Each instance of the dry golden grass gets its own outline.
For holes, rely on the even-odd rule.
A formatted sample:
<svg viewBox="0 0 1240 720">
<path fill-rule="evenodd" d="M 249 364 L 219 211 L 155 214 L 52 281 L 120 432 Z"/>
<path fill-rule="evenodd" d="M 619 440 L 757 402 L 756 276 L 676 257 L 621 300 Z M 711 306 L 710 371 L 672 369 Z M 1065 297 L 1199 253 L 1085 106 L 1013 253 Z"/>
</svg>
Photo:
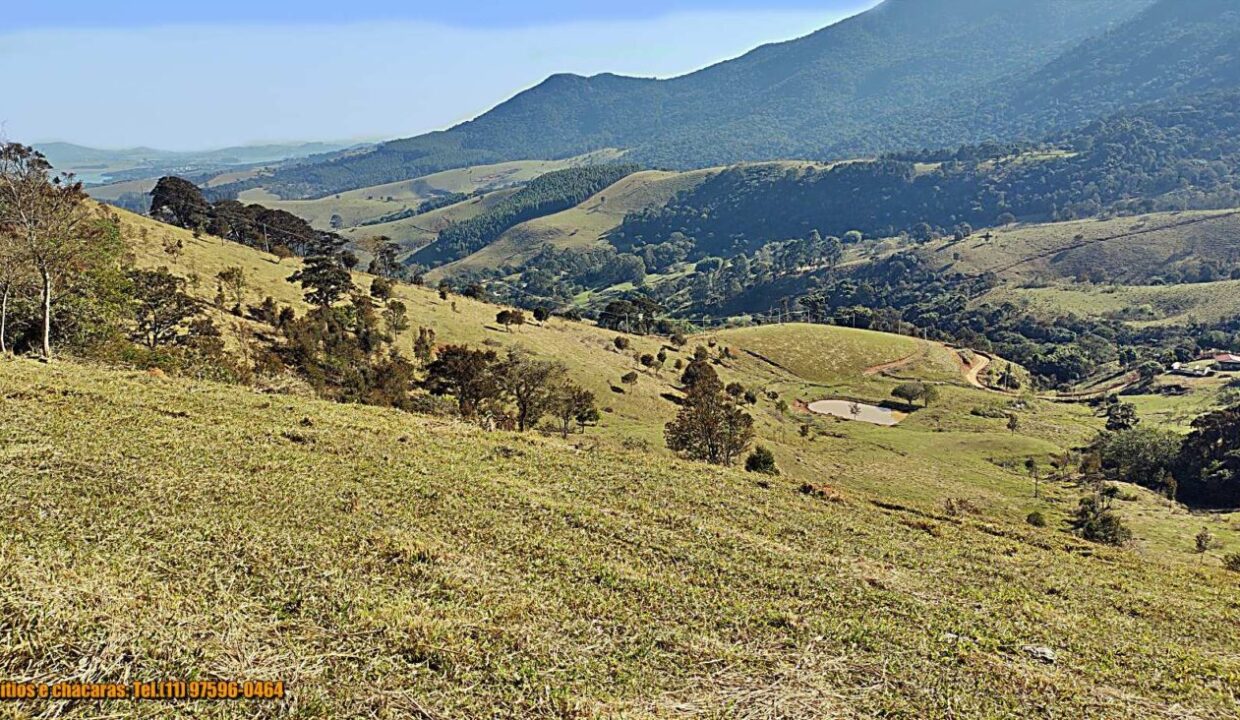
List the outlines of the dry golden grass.
<svg viewBox="0 0 1240 720">
<path fill-rule="evenodd" d="M 900 503 L 875 504 L 856 492 L 843 504 L 803 495 L 790 477 L 758 484 L 751 475 L 612 449 L 589 436 L 570 442 L 496 433 L 386 410 L 258 394 L 243 389 L 88 368 L 9 360 L 0 368 L 0 678 L 23 681 L 201 678 L 284 679 L 290 692 L 287 702 L 3 704 L 4 716 L 396 718 L 879 718 L 1089 717 L 1122 719 L 1235 717 L 1240 677 L 1238 579 L 1220 570 L 1154 563 L 1135 553 L 1087 546 L 1060 533 Z M 1054 665 L 1032 659 L 1028 645 L 1055 650 Z"/>
</svg>

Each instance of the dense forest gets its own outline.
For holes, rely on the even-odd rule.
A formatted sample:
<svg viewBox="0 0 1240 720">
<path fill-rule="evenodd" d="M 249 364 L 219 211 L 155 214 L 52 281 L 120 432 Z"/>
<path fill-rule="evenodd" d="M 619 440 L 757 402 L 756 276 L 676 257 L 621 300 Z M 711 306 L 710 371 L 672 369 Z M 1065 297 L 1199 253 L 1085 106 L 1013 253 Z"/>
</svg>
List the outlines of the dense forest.
<svg viewBox="0 0 1240 720">
<path fill-rule="evenodd" d="M 751 252 L 773 240 L 804 236 L 812 230 L 842 238 L 852 230 L 876 238 L 906 232 L 919 239 L 950 235 L 967 226 L 989 226 L 1019 219 L 1062 220 L 1111 213 L 1232 206 L 1240 202 L 1240 93 L 1228 91 L 1122 113 L 1049 139 L 1041 146 L 984 145 L 945 152 L 906 153 L 871 162 L 846 163 L 824 168 L 793 169 L 782 165 L 739 166 L 723 171 L 665 206 L 631 214 L 610 238 L 619 250 L 675 259 L 685 247 L 689 259 Z M 665 243 L 678 249 L 659 253 Z"/>
<path fill-rule="evenodd" d="M 435 242 L 413 255 L 409 262 L 432 267 L 465 257 L 492 242 L 508 229 L 527 220 L 568 209 L 639 169 L 637 165 L 600 165 L 566 169 L 541 175 L 485 213 L 445 229 Z"/>
</svg>

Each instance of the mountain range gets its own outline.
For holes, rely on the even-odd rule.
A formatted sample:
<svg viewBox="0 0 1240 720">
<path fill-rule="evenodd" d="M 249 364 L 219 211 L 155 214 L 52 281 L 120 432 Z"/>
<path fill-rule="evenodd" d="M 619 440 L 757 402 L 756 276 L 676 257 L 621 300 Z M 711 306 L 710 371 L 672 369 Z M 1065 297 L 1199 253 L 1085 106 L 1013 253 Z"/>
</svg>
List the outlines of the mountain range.
<svg viewBox="0 0 1240 720">
<path fill-rule="evenodd" d="M 1240 82 L 1240 64 L 1233 48 L 1240 46 L 1240 14 L 1229 0 L 887 0 L 871 10 L 798 39 L 759 47 L 737 58 L 684 76 L 662 80 L 603 74 L 590 77 L 559 73 L 477 118 L 444 131 L 382 143 L 365 152 L 337 155 L 283 169 L 260 183 L 285 198 L 311 197 L 412 177 L 448 168 L 518 159 L 567 157 L 603 148 L 623 149 L 626 161 L 677 169 L 786 158 L 829 160 L 993 140 L 1036 139 L 1134 105 L 1198 91 L 1236 87 Z"/>
</svg>

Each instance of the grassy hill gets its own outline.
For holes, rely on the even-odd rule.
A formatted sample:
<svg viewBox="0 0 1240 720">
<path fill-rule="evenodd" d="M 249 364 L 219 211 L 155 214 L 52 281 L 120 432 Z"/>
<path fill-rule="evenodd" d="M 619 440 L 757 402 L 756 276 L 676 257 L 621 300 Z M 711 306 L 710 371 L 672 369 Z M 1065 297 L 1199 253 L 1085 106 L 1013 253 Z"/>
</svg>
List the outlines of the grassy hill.
<svg viewBox="0 0 1240 720">
<path fill-rule="evenodd" d="M 430 289 L 399 284 L 395 295 L 408 306 L 412 327 L 397 340 L 397 348 L 409 349 L 420 324 L 436 329 L 439 342 L 523 348 L 566 364 L 573 378 L 597 394 L 604 418 L 592 436 L 614 447 L 637 445 L 664 455 L 663 427 L 678 409 L 665 396 L 678 393 L 679 373 L 670 366 L 678 359 L 687 362 L 696 345 L 708 346 L 715 357 L 730 349 L 716 367 L 725 382 L 737 381 L 757 392 L 760 401 L 751 410 L 761 442 L 772 448 L 786 477 L 814 484 L 827 477 L 844 492 L 858 492 L 938 508 L 946 498 L 968 497 L 990 517 L 1010 522 L 1022 520 L 1034 508 L 1061 519 L 1073 508 L 1080 491 L 1068 484 L 1048 491 L 1043 501 L 1036 501 L 1022 463 L 1029 456 L 1046 460 L 1053 454 L 1087 443 L 1102 423 L 1087 407 L 989 392 L 971 386 L 965 377 L 967 365 L 958 353 L 942 345 L 901 336 L 830 326 L 800 324 L 719 330 L 692 337 L 682 350 L 663 344 L 660 338 L 632 337 L 629 351 L 616 350 L 613 331 L 556 318 L 508 333 L 495 323 L 496 306 L 462 297 L 442 300 Z M 300 289 L 287 281 L 296 261 L 277 262 L 265 253 L 122 213 L 140 266 L 172 265 L 178 273 L 202 278 L 194 290 L 207 300 L 215 293 L 214 276 L 226 267 L 242 267 L 248 280 L 246 303 L 255 304 L 269 295 L 304 312 Z M 879 405 L 890 400 L 892 390 L 906 379 L 940 383 L 941 399 L 930 408 L 915 412 L 893 429 L 808 414 L 803 406 L 821 399 L 846 398 Z M 1148 547 L 1154 554 L 1189 558 L 1196 519 L 1143 493 L 1121 510 L 1134 521 L 1138 537 L 1162 538 Z M 643 367 L 637 357 L 667 351 L 668 367 L 660 372 Z M 164 236 L 180 237 L 185 251 L 174 260 L 161 249 Z M 1221 514 L 1217 533 L 1240 544 L 1240 530 Z M 246 321 L 220 314 L 230 337 L 244 332 Z M 1010 411 L 1021 416 L 1020 433 L 1008 431 L 1005 418 Z M 639 373 L 637 385 L 624 386 L 619 379 L 630 371 Z M 358 273 L 357 284 L 368 288 L 369 277 Z"/>
<path fill-rule="evenodd" d="M 462 270 L 498 268 L 508 264 L 518 264 L 530 258 L 542 247 L 549 246 L 561 249 L 587 247 L 604 242 L 607 235 L 619 226 L 627 214 L 648 208 L 662 206 L 674 198 L 677 193 L 691 189 L 717 171 L 708 169 L 688 172 L 652 171 L 637 172 L 626 177 L 571 209 L 524 222 L 505 232 L 495 242 L 463 259 L 437 269 L 428 276 L 435 278 L 449 276 Z"/>
<path fill-rule="evenodd" d="M 1230 265 L 1240 259 L 1240 249 L 1234 240 L 1240 231 L 1240 210 L 1226 209 L 1214 211 L 1163 212 L 1101 220 L 1095 219 L 1065 222 L 1024 224 L 979 233 L 960 242 L 945 241 L 934 246 L 940 258 L 949 259 L 954 269 L 971 274 L 995 273 L 1004 281 L 1020 284 L 1038 281 L 1099 279 L 1125 285 L 1149 284 L 1149 280 L 1176 276 L 1180 270 L 1194 274 L 1204 260 Z"/>
<path fill-rule="evenodd" d="M 0 558 L 10 570 L 0 580 L 0 671 L 7 677 L 118 681 L 141 677 L 284 679 L 293 716 L 562 717 L 671 717 L 693 710 L 715 716 L 1002 717 L 1036 706 L 1053 715 L 1123 717 L 1233 717 L 1240 666 L 1233 650 L 1240 608 L 1232 599 L 1236 580 L 1216 570 L 1151 562 L 1134 553 L 1089 547 L 1057 533 L 855 498 L 839 505 L 799 493 L 792 478 L 757 484 L 752 476 L 602 446 L 493 433 L 402 413 L 82 367 L 2 360 Z M 274 706 L 238 701 L 192 706 L 202 717 L 237 717 L 274 711 Z M 63 706 L 66 717 L 130 712 L 134 706 L 119 704 Z M 147 716 L 173 716 L 191 706 L 151 704 Z M 1028 647 L 1053 649 L 1055 664 L 1037 662 Z"/>
<path fill-rule="evenodd" d="M 540 434 L 488 433 L 455 420 L 64 362 L 52 366 L 0 357 L 0 561 L 13 570 L 0 576 L 0 674 L 6 678 L 122 681 L 142 677 L 282 679 L 291 694 L 282 711 L 299 718 L 360 716 L 607 718 L 716 717 L 1014 717 L 1035 706 L 1047 716 L 1232 718 L 1240 677 L 1233 641 L 1240 626 L 1235 577 L 1192 553 L 1192 536 L 1206 524 L 1231 552 L 1240 547 L 1234 515 L 1198 516 L 1127 486 L 1117 504 L 1139 541 L 1123 551 L 1083 543 L 1062 529 L 1080 489 L 1048 478 L 1036 500 L 1022 462 L 1079 445 L 1101 424 L 1086 408 L 988 392 L 968 384 L 969 356 L 935 342 L 846 328 L 799 324 L 720 330 L 694 336 L 672 359 L 706 346 L 722 378 L 760 391 L 753 413 L 762 443 L 773 448 L 783 475 L 768 477 L 679 461 L 662 449 L 661 426 L 675 411 L 676 373 L 643 369 L 633 355 L 660 350 L 660 338 L 632 337 L 629 351 L 618 351 L 609 330 L 556 319 L 508 333 L 493 324 L 496 306 L 404 285 L 396 287 L 415 324 L 435 327 L 440 341 L 523 348 L 565 362 L 574 378 L 598 392 L 604 411 L 599 426 L 566 441 Z M 199 277 L 189 289 L 209 298 L 215 272 L 243 267 L 250 304 L 270 295 L 303 311 L 300 290 L 286 280 L 298 263 L 121 213 L 136 262 Z M 881 403 L 905 377 L 939 384 L 941 399 L 892 428 L 809 415 L 804 404 L 827 397 Z M 203 718 L 274 713 L 274 706 L 237 701 L 192 707 Z M 57 711 L 73 718 L 132 712 L 130 704 L 69 704 Z M 1019 433 L 982 412 L 987 407 L 1020 414 Z M 218 312 L 230 343 L 250 322 Z M 150 717 L 182 715 L 191 706 L 142 705 Z M 1035 508 L 1049 515 L 1050 527 L 1032 529 L 1022 519 Z M 640 380 L 615 393 L 620 374 L 636 370 Z M 181 240 L 180 254 L 164 252 L 164 239 Z"/>
<path fill-rule="evenodd" d="M 562 169 L 614 159 L 617 154 L 608 150 L 561 160 L 532 160 L 456 168 L 406 180 L 350 190 L 315 200 L 282 200 L 276 195 L 260 187 L 244 191 L 237 196 L 244 202 L 255 202 L 271 208 L 285 210 L 304 219 L 317 229 L 330 230 L 332 215 L 339 215 L 343 222 L 342 227 L 353 228 L 355 232 L 367 232 L 358 225 L 416 207 L 422 202 L 444 194 L 485 192 L 529 181 L 540 175 Z"/>
</svg>

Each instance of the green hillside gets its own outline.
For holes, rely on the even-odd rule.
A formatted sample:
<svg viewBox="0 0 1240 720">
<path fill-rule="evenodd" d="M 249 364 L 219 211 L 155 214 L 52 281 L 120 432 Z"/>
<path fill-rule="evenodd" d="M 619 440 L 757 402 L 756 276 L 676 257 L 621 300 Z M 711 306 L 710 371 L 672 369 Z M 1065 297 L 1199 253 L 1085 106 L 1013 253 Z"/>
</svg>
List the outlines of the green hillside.
<svg viewBox="0 0 1240 720">
<path fill-rule="evenodd" d="M 1024 81 L 1010 93 L 1013 122 L 1029 127 L 1048 124 L 1067 127 L 1116 111 L 1124 106 L 1168 97 L 1235 88 L 1240 82 L 1240 9 L 1231 0 L 1161 0 L 1135 18 L 1073 49 Z"/>
<path fill-rule="evenodd" d="M 255 202 L 274 209 L 284 210 L 304 219 L 317 229 L 357 228 L 368 222 L 416 208 L 424 201 L 449 194 L 466 194 L 483 193 L 527 182 L 543 174 L 577 166 L 607 161 L 615 157 L 615 153 L 604 151 L 556 161 L 533 160 L 464 167 L 391 183 L 353 189 L 315 200 L 284 200 L 261 188 L 246 190 L 238 196 L 244 202 Z M 331 219 L 338 215 L 341 223 L 333 228 Z"/>
<path fill-rule="evenodd" d="M 608 234 L 617 229 L 628 214 L 667 204 L 679 193 L 689 191 L 716 171 L 714 169 L 687 172 L 645 171 L 629 175 L 571 209 L 524 222 L 504 232 L 497 240 L 467 257 L 449 264 L 429 274 L 431 278 L 449 276 L 462 270 L 499 268 L 508 265 L 518 265 L 530 259 L 540 249 L 548 246 L 560 249 L 586 248 L 604 242 Z"/>
</svg>

